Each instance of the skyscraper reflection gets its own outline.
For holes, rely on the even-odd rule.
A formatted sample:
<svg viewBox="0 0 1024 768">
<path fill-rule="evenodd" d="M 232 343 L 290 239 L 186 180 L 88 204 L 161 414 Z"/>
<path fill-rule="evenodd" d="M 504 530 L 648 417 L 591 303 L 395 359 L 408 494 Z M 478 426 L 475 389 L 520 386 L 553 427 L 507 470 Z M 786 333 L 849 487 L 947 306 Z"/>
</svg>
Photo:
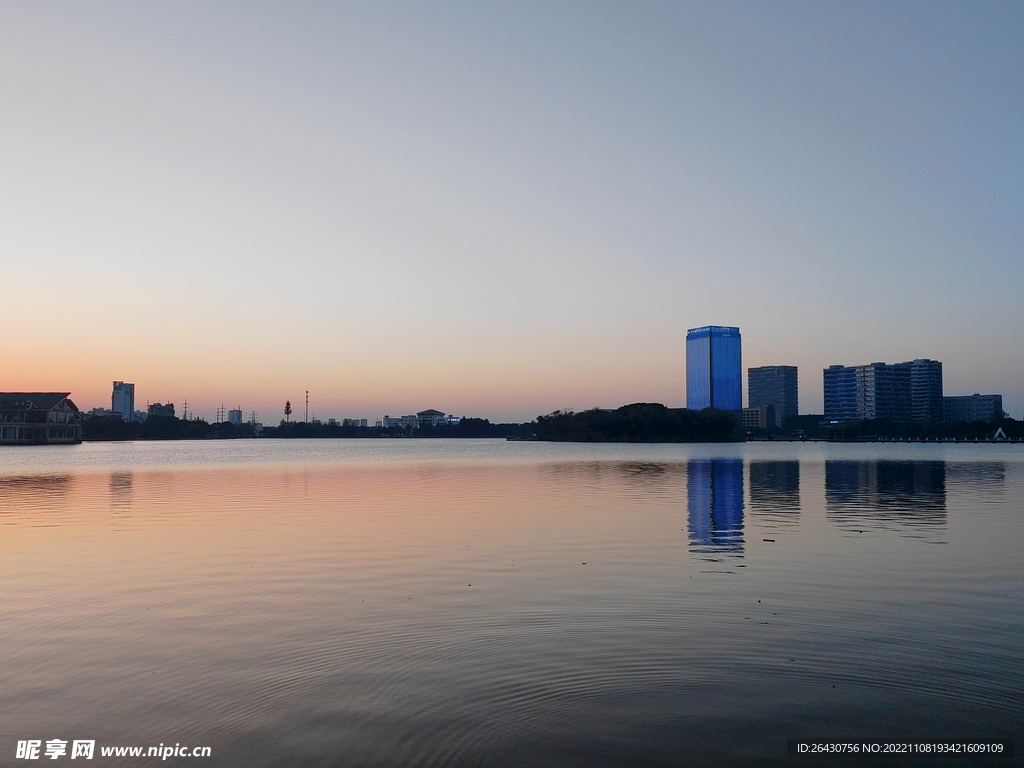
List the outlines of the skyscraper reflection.
<svg viewBox="0 0 1024 768">
<path fill-rule="evenodd" d="M 690 544 L 693 551 L 709 554 L 741 554 L 743 550 L 743 460 L 738 458 L 716 458 L 689 461 L 687 482 Z"/>
<path fill-rule="evenodd" d="M 752 461 L 749 466 L 750 498 L 752 511 L 769 512 L 798 513 L 800 509 L 800 497 L 799 493 L 800 473 L 799 461 Z"/>
<path fill-rule="evenodd" d="M 845 527 L 861 529 L 927 528 L 946 525 L 946 464 L 942 461 L 857 461 L 838 460 L 825 462 L 826 511 L 833 521 Z"/>
</svg>

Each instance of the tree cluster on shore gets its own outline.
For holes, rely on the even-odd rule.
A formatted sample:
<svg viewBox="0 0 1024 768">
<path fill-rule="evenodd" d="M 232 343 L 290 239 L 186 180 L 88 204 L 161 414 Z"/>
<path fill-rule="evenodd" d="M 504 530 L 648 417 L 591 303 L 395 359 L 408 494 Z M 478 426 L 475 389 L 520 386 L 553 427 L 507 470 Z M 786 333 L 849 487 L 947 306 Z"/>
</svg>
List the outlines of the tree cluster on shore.
<svg viewBox="0 0 1024 768">
<path fill-rule="evenodd" d="M 732 413 L 713 409 L 695 411 L 679 408 L 670 408 L 658 403 L 635 403 L 612 410 L 594 409 L 577 413 L 570 411 L 557 411 L 537 418 L 536 435 L 538 439 L 550 441 L 600 442 L 722 442 L 742 440 L 737 420 Z"/>
<path fill-rule="evenodd" d="M 201 419 L 187 420 L 169 416 L 157 416 L 153 415 L 141 422 L 126 422 L 118 416 L 97 416 L 84 419 L 82 423 L 82 436 L 84 441 L 155 440 L 206 439 L 246 437 L 255 437 L 255 430 L 251 424 L 211 423 Z"/>
<path fill-rule="evenodd" d="M 1000 428 L 1007 438 L 1024 438 L 1024 422 L 1005 417 L 988 421 L 950 423 L 942 422 L 897 423 L 884 419 L 858 420 L 827 427 L 822 430 L 824 436 L 835 440 L 872 438 L 876 437 L 922 439 L 990 439 Z"/>
<path fill-rule="evenodd" d="M 406 437 L 429 438 L 498 438 L 528 436 L 533 433 L 533 424 L 492 424 L 488 419 L 462 418 L 458 424 L 424 425 L 409 429 L 398 427 L 364 427 L 316 422 L 298 422 L 282 421 L 278 427 L 264 427 L 258 432 L 250 423 L 210 423 L 201 419 L 187 420 L 169 416 L 150 416 L 143 422 L 126 422 L 117 416 L 97 416 L 83 420 L 83 441 L 219 439 L 265 437 L 276 438 L 393 438 Z"/>
<path fill-rule="evenodd" d="M 487 418 L 461 418 L 457 424 L 423 424 L 409 429 L 400 426 L 384 427 L 370 426 L 366 427 L 338 424 L 281 421 L 277 427 L 263 427 L 263 437 L 295 438 L 370 437 L 460 438 L 503 438 L 530 435 L 534 429 L 532 423 L 491 423 Z"/>
</svg>

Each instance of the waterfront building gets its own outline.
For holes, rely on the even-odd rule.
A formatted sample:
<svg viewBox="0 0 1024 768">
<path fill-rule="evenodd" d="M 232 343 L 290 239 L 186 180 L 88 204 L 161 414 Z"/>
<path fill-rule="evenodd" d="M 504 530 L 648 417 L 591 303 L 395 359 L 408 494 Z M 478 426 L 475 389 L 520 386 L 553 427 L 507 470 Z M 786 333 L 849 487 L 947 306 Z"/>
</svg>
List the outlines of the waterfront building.
<svg viewBox="0 0 1024 768">
<path fill-rule="evenodd" d="M 147 416 L 154 416 L 175 417 L 175 408 L 173 403 L 168 403 L 165 405 L 158 402 L 148 405 L 147 410 Z"/>
<path fill-rule="evenodd" d="M 944 416 L 944 421 L 956 423 L 960 422 L 989 421 L 1003 417 L 1002 395 L 982 395 L 977 393 L 970 396 L 952 396 L 943 398 Z"/>
<path fill-rule="evenodd" d="M 712 408 L 739 412 L 742 406 L 741 337 L 739 327 L 705 326 L 687 330 L 686 347 L 687 409 L 694 410 Z"/>
<path fill-rule="evenodd" d="M 906 422 L 911 420 L 911 378 L 909 369 L 901 364 L 891 365 L 880 363 L 874 363 L 857 367 L 857 401 L 859 418 L 868 419 L 886 419 L 898 422 Z"/>
<path fill-rule="evenodd" d="M 111 400 L 111 411 L 116 415 L 120 415 L 124 421 L 129 422 L 133 420 L 135 411 L 134 402 L 135 384 L 121 381 L 113 381 L 112 395 Z"/>
<path fill-rule="evenodd" d="M 236 409 L 232 409 L 228 411 L 228 423 L 235 424 L 242 424 L 242 411 L 240 407 Z"/>
<path fill-rule="evenodd" d="M 834 423 L 856 419 L 886 419 L 898 422 L 907 422 L 911 420 L 911 371 L 908 366 L 900 364 L 892 365 L 879 362 L 852 367 L 833 365 L 823 371 L 823 378 L 825 401 L 825 420 Z"/>
<path fill-rule="evenodd" d="M 833 365 L 823 371 L 824 397 L 824 420 L 832 422 L 841 422 L 859 418 L 857 408 L 857 380 L 855 368 L 841 365 Z"/>
<path fill-rule="evenodd" d="M 83 415 L 69 398 L 70 393 L 33 393 L 12 392 L 0 394 L 0 444 L 57 444 L 80 443 L 82 439 L 81 421 Z"/>
<path fill-rule="evenodd" d="M 748 387 L 747 398 L 749 408 L 772 405 L 773 415 L 769 425 L 782 427 L 785 419 L 799 415 L 798 402 L 798 370 L 796 366 L 762 366 L 755 368 L 748 368 Z"/>
<path fill-rule="evenodd" d="M 942 366 L 940 361 L 925 359 L 918 359 L 898 364 L 910 370 L 910 394 L 911 420 L 915 422 L 931 421 L 940 422 L 944 417 Z"/>
</svg>

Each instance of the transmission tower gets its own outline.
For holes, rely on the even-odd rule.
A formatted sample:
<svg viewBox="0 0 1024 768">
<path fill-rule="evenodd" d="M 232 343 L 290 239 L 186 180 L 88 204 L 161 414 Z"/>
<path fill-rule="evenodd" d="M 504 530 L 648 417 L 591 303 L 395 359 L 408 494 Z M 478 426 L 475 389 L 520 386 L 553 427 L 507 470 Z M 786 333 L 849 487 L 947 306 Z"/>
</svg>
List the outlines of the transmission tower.
<svg viewBox="0 0 1024 768">
<path fill-rule="evenodd" d="M 226 410 L 223 402 L 220 407 L 217 409 L 216 414 L 217 423 L 222 423 L 227 419 L 225 418 Z"/>
</svg>

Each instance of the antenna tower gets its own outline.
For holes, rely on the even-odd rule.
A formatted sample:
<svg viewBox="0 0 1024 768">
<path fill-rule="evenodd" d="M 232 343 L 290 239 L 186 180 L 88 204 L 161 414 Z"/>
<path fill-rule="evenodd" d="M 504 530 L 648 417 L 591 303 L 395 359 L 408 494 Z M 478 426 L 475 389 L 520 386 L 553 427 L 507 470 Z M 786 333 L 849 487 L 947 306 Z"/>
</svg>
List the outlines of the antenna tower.
<svg viewBox="0 0 1024 768">
<path fill-rule="evenodd" d="M 309 393 L 308 388 L 305 392 L 305 422 L 308 423 L 309 419 L 308 420 L 309 412 Z"/>
</svg>

